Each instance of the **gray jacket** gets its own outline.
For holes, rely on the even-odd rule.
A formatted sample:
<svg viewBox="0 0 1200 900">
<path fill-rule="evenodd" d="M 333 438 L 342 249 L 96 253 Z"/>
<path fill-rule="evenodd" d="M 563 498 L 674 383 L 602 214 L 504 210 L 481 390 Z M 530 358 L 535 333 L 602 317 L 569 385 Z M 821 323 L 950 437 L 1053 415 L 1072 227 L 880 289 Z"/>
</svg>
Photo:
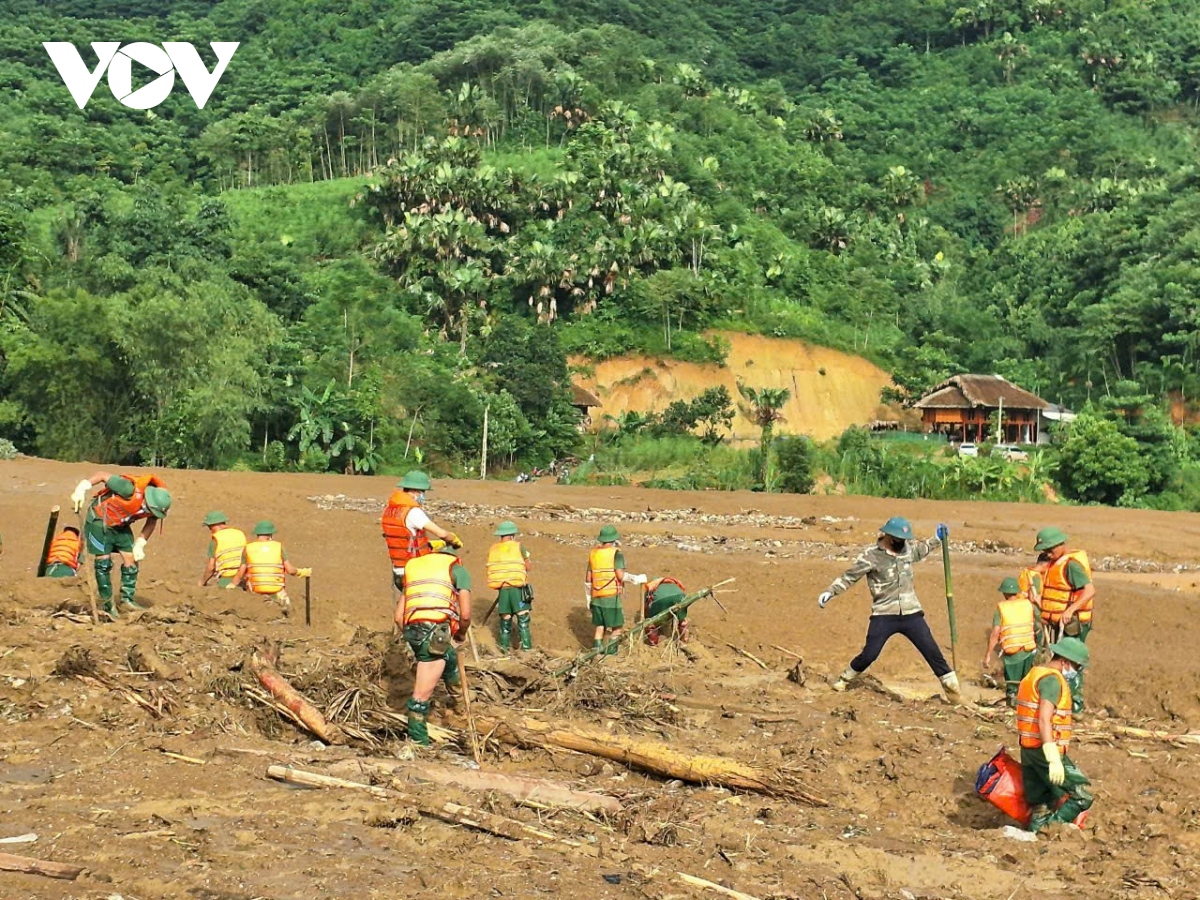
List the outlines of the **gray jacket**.
<svg viewBox="0 0 1200 900">
<path fill-rule="evenodd" d="M 904 551 L 896 554 L 884 548 L 881 538 L 876 545 L 866 548 L 849 569 L 831 583 L 828 592 L 836 596 L 847 590 L 865 576 L 872 598 L 871 615 L 908 615 L 923 612 L 915 591 L 912 564 L 920 561 L 942 545 L 936 537 L 925 541 L 909 540 Z"/>
</svg>

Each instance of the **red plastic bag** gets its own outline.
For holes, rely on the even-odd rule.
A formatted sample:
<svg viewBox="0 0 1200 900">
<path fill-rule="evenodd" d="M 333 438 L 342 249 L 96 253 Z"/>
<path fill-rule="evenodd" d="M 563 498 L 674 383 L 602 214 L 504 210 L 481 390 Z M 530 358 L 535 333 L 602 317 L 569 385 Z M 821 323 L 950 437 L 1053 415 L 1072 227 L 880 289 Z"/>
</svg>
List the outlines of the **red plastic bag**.
<svg viewBox="0 0 1200 900">
<path fill-rule="evenodd" d="M 1032 817 L 1032 810 L 1025 798 L 1021 765 L 1008 754 L 1003 746 L 995 756 L 979 769 L 975 788 L 978 795 L 1018 822 L 1023 828 L 1028 828 Z"/>
</svg>

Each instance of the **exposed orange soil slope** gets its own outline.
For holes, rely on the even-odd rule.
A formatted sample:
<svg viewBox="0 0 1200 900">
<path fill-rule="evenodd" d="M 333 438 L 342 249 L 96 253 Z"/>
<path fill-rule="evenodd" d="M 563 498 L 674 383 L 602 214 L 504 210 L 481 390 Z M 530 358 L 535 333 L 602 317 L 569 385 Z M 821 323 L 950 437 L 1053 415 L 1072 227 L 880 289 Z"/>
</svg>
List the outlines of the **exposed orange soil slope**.
<svg viewBox="0 0 1200 900">
<path fill-rule="evenodd" d="M 725 366 L 653 359 L 642 356 L 624 356 L 595 363 L 592 374 L 577 380 L 600 398 L 604 406 L 592 412 L 593 423 L 601 423 L 605 415 L 617 416 L 626 411 L 658 412 L 675 399 L 691 399 L 712 387 L 724 384 L 736 400 L 738 379 L 753 387 L 787 388 L 791 394 L 779 432 L 805 434 L 821 440 L 836 436 L 851 425 L 866 424 L 881 417 L 880 390 L 891 382 L 888 374 L 866 359 L 800 341 L 736 333 L 721 333 L 731 346 Z M 739 411 L 733 423 L 734 440 L 756 439 L 759 430 Z M 587 360 L 575 359 L 574 364 L 586 364 Z"/>
</svg>

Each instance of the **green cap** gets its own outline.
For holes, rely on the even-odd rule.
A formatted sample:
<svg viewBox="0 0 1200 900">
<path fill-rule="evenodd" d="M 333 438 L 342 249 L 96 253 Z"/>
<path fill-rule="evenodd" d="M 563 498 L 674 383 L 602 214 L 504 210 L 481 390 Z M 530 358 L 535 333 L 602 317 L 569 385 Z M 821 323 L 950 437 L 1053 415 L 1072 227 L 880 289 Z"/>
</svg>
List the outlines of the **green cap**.
<svg viewBox="0 0 1200 900">
<path fill-rule="evenodd" d="M 516 535 L 520 532 L 517 526 L 513 521 L 505 520 L 499 524 L 494 533 L 497 536 L 507 536 Z"/>
<path fill-rule="evenodd" d="M 1086 667 L 1090 661 L 1090 652 L 1085 643 L 1076 637 L 1065 637 L 1048 647 L 1052 655 L 1066 659 L 1082 667 Z"/>
<path fill-rule="evenodd" d="M 598 540 L 603 543 L 609 543 L 619 541 L 619 534 L 615 526 L 609 524 L 603 526 L 600 531 L 598 536 Z"/>
<path fill-rule="evenodd" d="M 222 512 L 213 510 L 209 512 L 204 518 L 203 523 L 204 526 L 210 526 L 218 524 L 225 524 L 228 520 L 227 516 Z"/>
<path fill-rule="evenodd" d="M 397 487 L 408 490 L 427 491 L 432 489 L 431 482 L 427 474 L 417 470 L 412 470 L 403 476 Z"/>
<path fill-rule="evenodd" d="M 1003 594 L 1008 595 L 1018 594 L 1021 590 L 1017 579 L 1011 576 L 1003 579 L 999 587 L 999 591 Z"/>
<path fill-rule="evenodd" d="M 1038 532 L 1034 549 L 1037 551 L 1045 551 L 1066 543 L 1068 539 L 1066 534 L 1060 529 L 1056 527 L 1047 527 Z"/>
<path fill-rule="evenodd" d="M 166 489 L 154 486 L 145 488 L 145 503 L 156 518 L 165 518 L 172 503 L 171 495 Z"/>
<path fill-rule="evenodd" d="M 274 535 L 276 530 L 274 524 L 269 520 L 261 520 L 254 526 L 254 534 L 258 536 L 269 536 Z"/>
</svg>

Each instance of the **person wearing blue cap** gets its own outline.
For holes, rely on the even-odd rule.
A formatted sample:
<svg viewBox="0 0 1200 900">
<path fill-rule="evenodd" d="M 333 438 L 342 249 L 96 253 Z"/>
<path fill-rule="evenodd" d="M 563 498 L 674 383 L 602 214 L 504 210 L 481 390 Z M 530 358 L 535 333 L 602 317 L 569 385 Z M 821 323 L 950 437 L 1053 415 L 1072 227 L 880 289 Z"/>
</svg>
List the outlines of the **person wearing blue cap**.
<svg viewBox="0 0 1200 900">
<path fill-rule="evenodd" d="M 865 549 L 850 568 L 835 580 L 817 600 L 823 610 L 831 600 L 865 577 L 872 597 L 871 617 L 864 646 L 833 685 L 834 690 L 843 691 L 874 663 L 891 637 L 900 633 L 915 646 L 940 681 L 948 696 L 955 699 L 959 693 L 958 679 L 933 637 L 916 594 L 912 569 L 913 564 L 926 558 L 948 538 L 948 526 L 939 524 L 936 536 L 924 541 L 915 539 L 911 524 L 907 519 L 897 516 L 889 519 L 881 528 L 876 544 Z"/>
</svg>

